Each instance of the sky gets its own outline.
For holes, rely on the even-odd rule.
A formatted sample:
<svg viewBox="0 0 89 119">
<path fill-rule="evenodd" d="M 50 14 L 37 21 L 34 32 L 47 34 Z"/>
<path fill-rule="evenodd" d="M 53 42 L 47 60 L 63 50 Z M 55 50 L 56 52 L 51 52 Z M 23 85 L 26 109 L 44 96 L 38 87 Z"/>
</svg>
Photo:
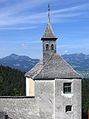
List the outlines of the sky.
<svg viewBox="0 0 89 119">
<path fill-rule="evenodd" d="M 63 54 L 82 53 L 89 54 L 89 0 L 0 0 L 0 58 L 7 56 L 13 53 L 20 55 L 24 55 L 28 56 L 32 58 L 42 58 L 42 46 L 41 37 L 43 36 L 47 22 L 48 22 L 48 4 L 50 4 L 51 14 L 51 23 L 53 27 L 53 29 L 55 33 L 58 38 L 57 43 L 57 53 L 59 54 Z"/>
</svg>

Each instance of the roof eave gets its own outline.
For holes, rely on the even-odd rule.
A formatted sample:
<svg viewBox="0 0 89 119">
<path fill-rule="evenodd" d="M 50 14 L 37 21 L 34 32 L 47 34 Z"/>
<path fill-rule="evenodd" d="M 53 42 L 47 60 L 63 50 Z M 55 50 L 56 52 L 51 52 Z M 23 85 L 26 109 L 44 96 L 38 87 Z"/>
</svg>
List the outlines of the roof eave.
<svg viewBox="0 0 89 119">
<path fill-rule="evenodd" d="M 60 79 L 58 80 L 63 79 L 83 79 L 80 77 L 68 77 L 70 78 L 66 77 L 68 78 L 60 77 L 59 78 L 57 77 L 55 78 L 35 78 L 32 80 L 51 80 Z"/>
<path fill-rule="evenodd" d="M 40 39 L 43 41 L 46 40 L 50 40 L 53 41 L 51 40 L 55 41 L 59 38 L 54 37 L 50 38 L 48 37 L 44 37 Z"/>
</svg>

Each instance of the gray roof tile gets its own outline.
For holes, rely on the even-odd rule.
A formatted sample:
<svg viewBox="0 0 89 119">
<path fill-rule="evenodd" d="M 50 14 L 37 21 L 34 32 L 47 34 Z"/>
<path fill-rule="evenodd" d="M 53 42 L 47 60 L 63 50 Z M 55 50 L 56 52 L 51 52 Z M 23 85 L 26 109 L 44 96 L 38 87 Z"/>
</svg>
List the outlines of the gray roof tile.
<svg viewBox="0 0 89 119">
<path fill-rule="evenodd" d="M 46 27 L 45 32 L 42 38 L 56 38 L 56 37 L 54 33 L 50 22 L 49 21 Z"/>
<path fill-rule="evenodd" d="M 76 72 L 64 59 L 60 56 L 54 53 L 50 59 L 51 60 L 47 59 L 49 60 L 44 64 L 43 65 L 43 61 L 41 61 L 37 64 L 35 66 L 35 67 L 31 68 L 33 69 L 29 71 L 24 75 L 26 76 L 36 80 L 39 79 L 51 79 L 60 78 L 58 79 L 63 78 L 82 78 L 81 75 Z"/>
</svg>

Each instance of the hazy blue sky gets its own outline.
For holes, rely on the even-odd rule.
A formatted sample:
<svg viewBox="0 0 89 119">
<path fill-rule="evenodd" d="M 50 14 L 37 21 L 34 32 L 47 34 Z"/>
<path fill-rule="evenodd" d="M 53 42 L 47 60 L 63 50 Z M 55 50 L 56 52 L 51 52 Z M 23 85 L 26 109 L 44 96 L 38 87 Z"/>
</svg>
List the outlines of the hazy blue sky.
<svg viewBox="0 0 89 119">
<path fill-rule="evenodd" d="M 15 53 L 21 55 L 27 55 L 33 58 L 41 58 L 42 56 L 42 45 L 41 40 L 40 40 L 43 34 L 48 20 L 47 15 L 48 3 L 50 4 L 51 8 L 51 20 L 55 33 L 58 38 L 57 43 L 57 49 L 58 53 L 62 54 L 69 53 L 80 53 L 80 52 L 84 53 L 89 54 L 89 0 L 0 0 L 0 57 L 3 57 L 8 55 L 12 53 Z"/>
</svg>

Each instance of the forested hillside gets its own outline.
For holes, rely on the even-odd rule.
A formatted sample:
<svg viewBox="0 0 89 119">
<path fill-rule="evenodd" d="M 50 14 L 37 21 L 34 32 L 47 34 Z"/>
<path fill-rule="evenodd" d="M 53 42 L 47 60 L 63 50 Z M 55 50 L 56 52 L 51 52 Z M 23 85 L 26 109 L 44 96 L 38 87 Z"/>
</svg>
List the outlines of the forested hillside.
<svg viewBox="0 0 89 119">
<path fill-rule="evenodd" d="M 81 119 L 88 119 L 87 114 L 88 114 L 89 106 L 89 78 L 85 79 L 83 79 L 82 82 L 82 107 L 83 111 L 82 109 L 83 113 L 83 118 Z"/>
<path fill-rule="evenodd" d="M 18 71 L 20 70 L 13 69 L 9 67 L 0 66 L 0 96 L 24 96 L 25 94 L 25 83 L 24 72 Z"/>
</svg>

